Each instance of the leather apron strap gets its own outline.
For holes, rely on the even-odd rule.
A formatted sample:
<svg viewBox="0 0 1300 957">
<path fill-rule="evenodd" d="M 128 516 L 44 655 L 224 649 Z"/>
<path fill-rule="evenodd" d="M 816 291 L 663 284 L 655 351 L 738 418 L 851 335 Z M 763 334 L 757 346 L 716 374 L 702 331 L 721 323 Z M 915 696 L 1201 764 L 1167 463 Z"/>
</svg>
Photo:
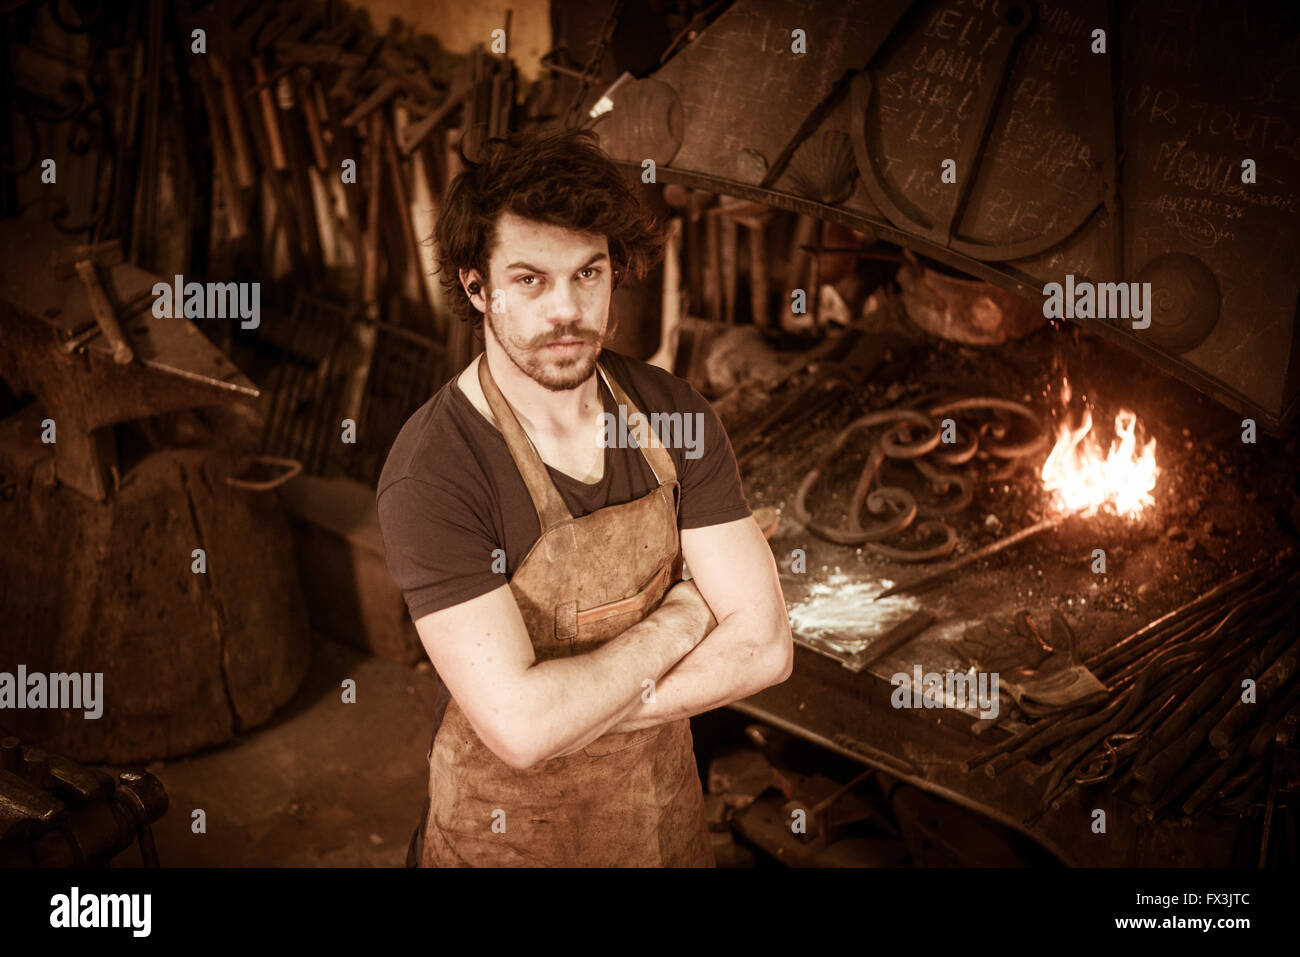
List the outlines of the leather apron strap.
<svg viewBox="0 0 1300 957">
<path fill-rule="evenodd" d="M 509 404 L 500 391 L 490 373 L 485 353 L 479 358 L 478 377 L 486 399 L 526 485 L 539 517 L 542 533 L 573 518 L 550 479 L 545 466 L 531 441 L 527 436 Z"/>
<path fill-rule="evenodd" d="M 546 466 L 492 377 L 485 354 L 479 358 L 478 377 L 486 399 L 524 481 L 539 517 L 542 534 L 563 522 L 572 520 L 572 516 L 550 478 Z M 640 449 L 660 485 L 677 481 L 677 472 L 671 456 L 648 425 L 649 420 L 598 363 L 597 368 L 618 405 L 625 407 L 627 422 L 639 417 L 647 423 L 645 431 L 649 438 L 649 446 Z"/>
<path fill-rule="evenodd" d="M 635 414 L 647 422 L 646 432 L 650 443 L 642 452 L 660 485 L 677 480 L 676 469 L 671 456 L 663 446 L 654 430 L 649 427 L 649 421 L 618 384 L 606 374 L 605 370 L 597 364 L 599 371 L 614 397 L 617 404 L 627 409 L 627 417 L 630 422 Z"/>
</svg>

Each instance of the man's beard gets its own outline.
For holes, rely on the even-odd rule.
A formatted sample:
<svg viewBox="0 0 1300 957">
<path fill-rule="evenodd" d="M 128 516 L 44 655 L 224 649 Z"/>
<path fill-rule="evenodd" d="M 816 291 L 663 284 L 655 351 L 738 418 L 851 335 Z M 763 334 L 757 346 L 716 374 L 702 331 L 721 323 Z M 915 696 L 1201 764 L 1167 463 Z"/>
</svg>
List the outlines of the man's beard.
<svg viewBox="0 0 1300 957">
<path fill-rule="evenodd" d="M 554 328 L 543 334 L 528 340 L 511 337 L 505 329 L 502 318 L 489 311 L 487 321 L 493 334 L 507 356 L 523 373 L 548 390 L 558 392 L 577 388 L 593 374 L 602 343 L 600 335 L 577 324 Z M 585 348 L 576 356 L 555 356 L 546 348 L 549 344 L 567 339 L 580 339 L 595 348 Z"/>
</svg>

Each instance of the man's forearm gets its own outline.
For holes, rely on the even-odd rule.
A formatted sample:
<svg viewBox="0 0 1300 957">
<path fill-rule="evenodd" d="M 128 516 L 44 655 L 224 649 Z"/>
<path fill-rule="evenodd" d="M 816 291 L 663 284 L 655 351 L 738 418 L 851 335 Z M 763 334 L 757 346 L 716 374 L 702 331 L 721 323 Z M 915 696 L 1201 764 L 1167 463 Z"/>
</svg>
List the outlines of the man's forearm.
<svg viewBox="0 0 1300 957">
<path fill-rule="evenodd" d="M 772 676 L 776 670 L 770 662 L 773 643 L 755 640 L 753 623 L 736 614 L 721 622 L 695 649 L 678 661 L 656 685 L 650 700 L 641 699 L 610 731 L 627 732 L 685 718 L 726 705 L 756 693 L 774 683 Z"/>
<path fill-rule="evenodd" d="M 577 741 L 551 756 L 556 757 L 567 755 L 583 749 L 589 744 L 613 730 L 616 726 L 620 725 L 637 706 L 639 700 L 635 698 L 628 702 L 608 720 L 590 729 Z"/>
<path fill-rule="evenodd" d="M 640 703 L 645 681 L 660 682 L 667 671 L 700 642 L 713 621 L 702 601 L 676 601 L 671 595 L 645 619 L 590 653 L 540 662 L 530 668 L 526 679 L 534 685 L 528 691 L 534 748 L 538 761 L 572 752 L 604 734 Z"/>
</svg>

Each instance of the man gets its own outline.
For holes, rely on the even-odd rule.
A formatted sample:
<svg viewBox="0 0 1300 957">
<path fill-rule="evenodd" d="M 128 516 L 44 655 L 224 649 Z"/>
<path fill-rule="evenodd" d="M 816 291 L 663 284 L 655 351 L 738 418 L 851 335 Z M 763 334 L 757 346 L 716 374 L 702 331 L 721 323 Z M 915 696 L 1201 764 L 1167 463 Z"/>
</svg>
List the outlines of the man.
<svg viewBox="0 0 1300 957">
<path fill-rule="evenodd" d="M 710 405 L 684 382 L 647 364 L 601 349 L 609 330 L 611 292 L 626 274 L 644 275 L 662 250 L 662 236 L 617 169 L 586 133 L 574 131 L 487 145 L 449 187 L 437 228 L 439 269 L 460 316 L 486 323 L 483 353 L 412 416 L 394 442 L 378 487 L 378 508 L 389 566 L 444 688 L 430 756 L 430 794 L 419 859 L 423 866 L 713 866 L 688 718 L 784 681 L 791 669 L 792 642 L 773 557 L 744 500 L 730 443 Z M 692 578 L 682 582 L 683 558 Z"/>
</svg>

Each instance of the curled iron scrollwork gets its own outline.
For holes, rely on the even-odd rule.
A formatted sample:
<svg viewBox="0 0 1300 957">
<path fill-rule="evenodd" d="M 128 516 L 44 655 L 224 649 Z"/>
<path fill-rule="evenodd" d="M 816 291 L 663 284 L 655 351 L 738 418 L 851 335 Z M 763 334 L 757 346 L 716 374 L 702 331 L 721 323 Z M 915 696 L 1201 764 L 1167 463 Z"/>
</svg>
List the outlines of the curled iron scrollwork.
<svg viewBox="0 0 1300 957">
<path fill-rule="evenodd" d="M 946 519 L 965 510 L 974 499 L 975 479 L 969 466 L 977 457 L 1002 463 L 983 477 L 1001 480 L 1047 446 L 1048 435 L 1039 416 L 1024 404 L 996 397 L 976 397 L 941 402 L 924 411 L 903 408 L 870 413 L 855 420 L 838 433 L 797 487 L 792 506 L 796 518 L 818 537 L 841 545 L 859 546 L 895 561 L 916 562 L 946 558 L 955 548 L 959 537 Z M 814 518 L 807 508 L 810 494 L 832 465 L 845 454 L 855 438 L 876 430 L 850 499 L 846 526 L 834 526 Z M 916 492 L 900 484 L 882 484 L 882 472 L 888 462 L 910 464 L 935 498 L 919 502 Z M 913 531 L 926 543 L 918 547 L 884 541 Z M 942 442 L 950 418 L 953 441 Z"/>
</svg>

